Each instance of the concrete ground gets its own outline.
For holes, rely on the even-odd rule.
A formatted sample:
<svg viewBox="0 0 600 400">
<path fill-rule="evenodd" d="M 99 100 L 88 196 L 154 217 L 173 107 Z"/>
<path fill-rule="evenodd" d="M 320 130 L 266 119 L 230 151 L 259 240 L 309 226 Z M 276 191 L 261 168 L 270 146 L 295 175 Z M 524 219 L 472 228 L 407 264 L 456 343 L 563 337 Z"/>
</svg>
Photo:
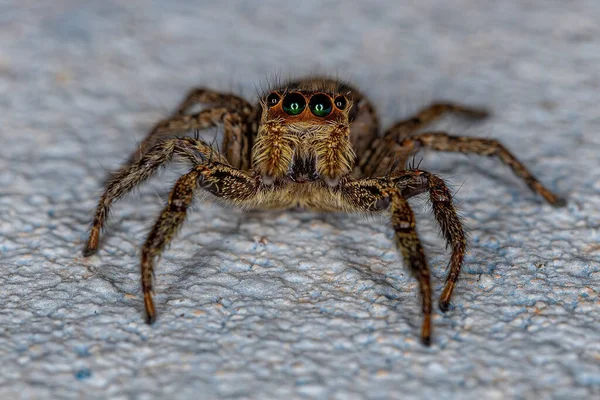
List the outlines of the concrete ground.
<svg viewBox="0 0 600 400">
<path fill-rule="evenodd" d="M 489 399 L 494 398 L 589 398 L 600 395 L 600 26 L 600 1 L 423 1 L 223 1 L 211 6 L 197 1 L 6 1 L 0 3 L 0 398 L 254 398 L 384 399 L 389 398 Z M 200 85 L 238 92 L 251 99 L 269 77 L 316 73 L 337 75 L 358 85 L 375 103 L 385 126 L 437 98 L 489 107 L 494 117 L 475 125 L 448 117 L 437 127 L 454 133 L 501 139 L 550 188 L 568 199 L 568 206 L 557 210 L 547 205 L 497 161 L 466 155 L 426 153 L 421 166 L 451 181 L 470 234 L 470 251 L 449 313 L 435 312 L 433 346 L 425 349 L 417 339 L 421 320 L 416 283 L 402 266 L 387 219 L 299 212 L 244 212 L 224 209 L 210 201 L 198 202 L 189 220 L 157 266 L 156 295 L 159 317 L 154 327 L 143 323 L 139 279 L 139 249 L 180 169 L 174 167 L 116 205 L 99 254 L 85 260 L 80 256 L 91 216 L 108 173 L 126 158 L 153 123 L 167 115 L 190 87 Z M 434 277 L 436 298 L 441 290 L 448 258 L 424 199 L 413 200 Z"/>
</svg>

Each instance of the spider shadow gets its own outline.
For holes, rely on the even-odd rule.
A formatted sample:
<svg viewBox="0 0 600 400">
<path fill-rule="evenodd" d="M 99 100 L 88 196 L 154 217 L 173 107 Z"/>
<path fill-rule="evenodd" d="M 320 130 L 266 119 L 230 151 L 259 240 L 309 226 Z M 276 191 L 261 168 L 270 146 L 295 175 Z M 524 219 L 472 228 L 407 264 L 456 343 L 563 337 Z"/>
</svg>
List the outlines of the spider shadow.
<svg viewBox="0 0 600 400">
<path fill-rule="evenodd" d="M 284 214 L 288 213 L 301 223 L 300 229 L 311 229 L 309 225 L 318 222 L 328 225 L 331 231 L 342 233 L 327 238 L 332 244 L 331 249 L 345 249 L 337 254 L 336 258 L 345 264 L 346 268 L 354 270 L 367 280 L 371 281 L 381 287 L 376 291 L 391 300 L 397 300 L 401 297 L 397 293 L 402 292 L 406 284 L 406 279 L 397 280 L 397 276 L 406 277 L 411 280 L 410 273 L 405 269 L 398 254 L 398 263 L 393 268 L 394 274 L 374 270 L 370 264 L 357 262 L 356 258 L 377 258 L 381 256 L 380 251 L 371 251 L 367 249 L 366 254 L 360 254 L 368 244 L 368 240 L 375 234 L 384 234 L 389 242 L 389 248 L 392 252 L 396 250 L 393 239 L 393 231 L 387 214 L 372 216 L 367 216 L 337 212 L 333 213 L 315 212 L 297 209 L 266 211 L 254 211 L 248 212 L 242 222 L 252 221 L 258 223 L 265 218 L 276 218 Z M 365 229 L 357 235 L 357 225 L 362 225 L 362 223 L 380 227 L 376 232 Z M 426 248 L 437 246 L 428 242 Z M 319 238 L 315 236 L 314 241 L 318 242 Z"/>
<path fill-rule="evenodd" d="M 266 220 L 274 220 L 289 217 L 300 223 L 296 230 L 303 230 L 310 231 L 314 229 L 310 225 L 316 222 L 328 226 L 328 231 L 336 232 L 326 238 L 333 243 L 332 249 L 346 249 L 337 257 L 348 266 L 376 283 L 386 286 L 390 286 L 387 275 L 383 273 L 375 271 L 368 265 L 361 265 L 354 260 L 355 249 L 359 244 L 364 243 L 364 238 L 370 236 L 367 231 L 359 235 L 360 239 L 356 239 L 356 224 L 362 222 L 382 226 L 381 231 L 385 231 L 390 240 L 390 245 L 393 249 L 392 229 L 388 222 L 382 223 L 381 221 L 385 220 L 385 216 L 368 217 L 338 212 L 330 213 L 316 212 L 300 209 L 287 209 L 282 210 L 252 210 L 238 213 L 234 216 L 228 218 L 237 219 L 237 224 L 223 233 L 234 235 L 244 235 L 244 224 L 260 224 Z M 225 247 L 217 243 L 209 248 L 211 252 L 225 251 Z M 204 248 L 198 251 L 195 255 L 205 259 L 210 257 Z M 315 244 L 319 242 L 319 236 L 315 235 L 314 240 Z M 374 252 L 370 257 L 377 257 Z"/>
<path fill-rule="evenodd" d="M 379 286 L 375 291 L 391 300 L 398 300 L 402 298 L 400 293 L 405 292 L 407 283 L 413 284 L 410 272 L 406 269 L 398 252 L 397 262 L 386 260 L 382 264 L 393 266 L 391 270 L 383 272 L 375 270 L 368 262 L 355 261 L 359 258 L 381 258 L 381 243 L 373 252 L 369 246 L 369 240 L 374 240 L 373 235 L 385 235 L 386 239 L 379 238 L 378 240 L 389 240 L 389 251 L 396 251 L 393 236 L 393 231 L 387 213 L 369 216 L 337 212 L 331 213 L 310 211 L 299 209 L 238 211 L 227 206 L 220 205 L 218 201 L 199 198 L 194 203 L 194 208 L 199 211 L 207 205 L 221 210 L 220 214 L 226 221 L 219 229 L 220 235 L 229 236 L 231 240 L 236 240 L 236 236 L 248 238 L 249 234 L 244 229 L 245 223 L 259 225 L 265 221 L 283 219 L 282 224 L 286 223 L 286 215 L 300 224 L 294 230 L 314 230 L 311 226 L 316 222 L 328 226 L 327 232 L 335 232 L 326 238 L 332 244 L 331 249 L 344 249 L 333 256 L 364 278 Z M 214 263 L 215 257 L 220 253 L 230 252 L 231 248 L 220 239 L 200 245 L 186 260 L 179 259 L 177 262 L 183 278 L 175 278 L 165 289 L 166 294 L 176 287 L 186 286 L 184 280 L 201 281 L 208 276 L 221 273 Z M 155 187 L 154 194 L 164 202 L 170 191 L 169 185 Z M 428 254 L 436 254 L 439 246 L 426 239 L 423 244 Z M 196 235 L 202 228 L 187 232 L 186 236 Z M 424 216 L 429 220 L 431 216 L 419 215 L 419 224 L 423 222 Z M 210 219 L 201 219 L 203 224 L 211 224 Z M 319 236 L 315 233 L 314 242 L 319 243 Z M 368 224 L 371 228 L 363 227 Z"/>
</svg>

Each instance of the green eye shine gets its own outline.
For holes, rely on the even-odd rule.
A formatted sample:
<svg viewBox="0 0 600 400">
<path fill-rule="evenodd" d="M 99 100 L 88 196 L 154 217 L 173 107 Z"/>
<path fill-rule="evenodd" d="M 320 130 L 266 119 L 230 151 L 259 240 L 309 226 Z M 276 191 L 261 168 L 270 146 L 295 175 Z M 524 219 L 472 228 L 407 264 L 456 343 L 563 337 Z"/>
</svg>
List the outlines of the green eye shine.
<svg viewBox="0 0 600 400">
<path fill-rule="evenodd" d="M 296 115 L 300 114 L 304 110 L 306 106 L 306 102 L 304 98 L 301 94 L 297 93 L 289 93 L 284 99 L 282 105 L 284 112 L 290 115 Z"/>
<path fill-rule="evenodd" d="M 316 116 L 320 117 L 324 117 L 330 114 L 332 110 L 332 105 L 331 101 L 327 95 L 321 94 L 315 94 L 311 99 L 309 103 L 309 107 L 312 113 Z"/>
</svg>

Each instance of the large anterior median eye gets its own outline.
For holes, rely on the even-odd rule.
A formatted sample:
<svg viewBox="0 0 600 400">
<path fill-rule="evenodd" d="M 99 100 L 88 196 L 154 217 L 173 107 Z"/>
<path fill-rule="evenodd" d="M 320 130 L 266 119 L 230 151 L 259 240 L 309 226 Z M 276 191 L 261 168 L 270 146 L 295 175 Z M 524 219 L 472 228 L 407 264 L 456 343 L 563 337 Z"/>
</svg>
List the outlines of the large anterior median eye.
<svg viewBox="0 0 600 400">
<path fill-rule="evenodd" d="M 297 93 L 291 93 L 286 95 L 283 101 L 282 106 L 284 111 L 288 114 L 293 115 L 297 115 L 301 113 L 306 107 L 306 102 L 304 98 L 301 94 Z"/>
<path fill-rule="evenodd" d="M 309 107 L 312 113 L 316 116 L 320 117 L 324 117 L 328 115 L 332 110 L 332 105 L 331 101 L 327 95 L 323 94 L 316 94 L 311 98 L 309 103 Z"/>
</svg>

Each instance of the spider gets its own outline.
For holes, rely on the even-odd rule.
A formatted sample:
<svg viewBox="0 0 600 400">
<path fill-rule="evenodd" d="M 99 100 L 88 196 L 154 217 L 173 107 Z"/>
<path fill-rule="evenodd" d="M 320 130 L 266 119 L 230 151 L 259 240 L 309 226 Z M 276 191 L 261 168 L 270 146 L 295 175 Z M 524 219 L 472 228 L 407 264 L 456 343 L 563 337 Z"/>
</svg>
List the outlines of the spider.
<svg viewBox="0 0 600 400">
<path fill-rule="evenodd" d="M 153 128 L 127 162 L 107 182 L 94 216 L 84 255 L 89 256 L 98 250 L 100 233 L 113 203 L 150 177 L 174 158 L 188 162 L 190 170 L 176 181 L 165 206 L 150 232 L 141 251 L 141 280 L 147 323 L 154 323 L 157 313 L 152 299 L 155 262 L 181 226 L 195 194 L 202 190 L 231 205 L 245 209 L 286 209 L 299 207 L 312 210 L 363 213 L 386 213 L 390 215 L 396 244 L 406 266 L 418 282 L 422 312 L 421 341 L 428 347 L 431 341 L 432 288 L 427 260 L 416 229 L 415 217 L 406 199 L 423 193 L 427 193 L 436 221 L 451 252 L 446 282 L 437 306 L 447 312 L 461 269 L 467 244 L 465 233 L 453 202 L 451 193 L 444 181 L 436 175 L 421 169 L 405 168 L 409 157 L 421 148 L 496 157 L 506 164 L 537 193 L 553 206 L 562 206 L 566 202 L 546 188 L 497 140 L 456 136 L 440 131 L 422 131 L 425 127 L 443 114 L 451 112 L 467 118 L 481 119 L 489 115 L 485 110 L 448 102 L 433 103 L 408 119 L 398 121 L 381 135 L 375 110 L 369 100 L 360 92 L 347 84 L 326 78 L 312 78 L 288 83 L 259 96 L 259 104 L 253 105 L 237 95 L 200 88 L 193 89 L 170 117 L 160 122 Z M 196 136 L 190 137 L 184 134 L 222 125 L 224 134 L 221 153 Z M 198 105 L 205 107 L 198 112 L 192 112 Z"/>
</svg>

